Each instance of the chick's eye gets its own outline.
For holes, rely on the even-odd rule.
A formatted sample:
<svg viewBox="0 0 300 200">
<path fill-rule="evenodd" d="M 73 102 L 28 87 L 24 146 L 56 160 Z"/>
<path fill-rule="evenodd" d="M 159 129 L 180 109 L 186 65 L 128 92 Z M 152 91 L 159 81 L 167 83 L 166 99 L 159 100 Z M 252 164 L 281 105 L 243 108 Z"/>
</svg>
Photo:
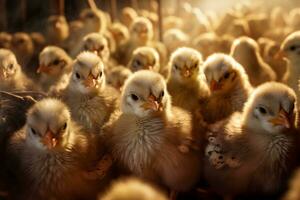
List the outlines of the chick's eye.
<svg viewBox="0 0 300 200">
<path fill-rule="evenodd" d="M 228 79 L 230 75 L 230 73 L 228 72 L 226 72 L 223 77 L 226 79 Z"/>
<path fill-rule="evenodd" d="M 13 69 L 14 64 L 13 66 L 13 64 L 9 64 L 8 66 L 8 70 L 9 68 L 10 70 Z"/>
<path fill-rule="evenodd" d="M 65 122 L 61 129 L 62 131 L 66 130 L 67 126 L 67 122 L 66 124 Z"/>
<path fill-rule="evenodd" d="M 163 97 L 164 96 L 164 92 L 163 90 L 160 94 L 160 97 Z"/>
<path fill-rule="evenodd" d="M 37 135 L 37 131 L 36 133 L 35 129 L 32 128 L 30 129 L 33 134 L 36 135 Z"/>
<path fill-rule="evenodd" d="M 175 65 L 174 63 L 174 67 L 177 71 L 178 67 L 176 64 Z"/>
<path fill-rule="evenodd" d="M 261 107 L 258 108 L 258 109 L 261 114 L 266 114 L 267 112 L 267 110 L 265 108 Z"/>
<path fill-rule="evenodd" d="M 77 79 L 81 79 L 80 78 L 79 72 L 78 74 L 77 71 L 75 75 Z"/>
<path fill-rule="evenodd" d="M 102 77 L 103 72 L 102 71 L 99 73 L 99 77 Z"/>
<path fill-rule="evenodd" d="M 136 94 L 131 94 L 131 98 L 135 101 L 137 101 L 139 99 L 138 96 L 134 95 Z"/>
<path fill-rule="evenodd" d="M 296 46 L 291 46 L 290 49 L 292 51 L 296 50 Z"/>
<path fill-rule="evenodd" d="M 53 65 L 57 65 L 61 62 L 58 60 L 54 60 L 53 63 Z"/>
</svg>

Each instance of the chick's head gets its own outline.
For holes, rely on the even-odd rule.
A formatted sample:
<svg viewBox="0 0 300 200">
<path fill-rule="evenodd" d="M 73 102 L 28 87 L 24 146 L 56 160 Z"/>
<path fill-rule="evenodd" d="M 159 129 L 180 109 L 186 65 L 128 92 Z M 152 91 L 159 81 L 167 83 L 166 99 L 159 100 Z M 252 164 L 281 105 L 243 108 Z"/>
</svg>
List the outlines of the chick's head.
<svg viewBox="0 0 300 200">
<path fill-rule="evenodd" d="M 251 128 L 258 130 L 263 133 L 274 134 L 282 133 L 284 131 L 291 128 L 295 127 L 295 122 L 297 113 L 296 98 L 295 92 L 290 88 L 284 84 L 273 82 L 269 82 L 261 85 L 256 88 L 249 98 L 244 108 L 244 124 Z"/>
<path fill-rule="evenodd" d="M 70 113 L 65 104 L 58 100 L 49 98 L 50 99 L 45 99 L 38 102 L 29 110 L 27 114 L 26 129 L 27 140 L 31 145 L 36 147 L 42 150 L 53 150 L 64 146 L 69 137 L 70 133 L 72 130 Z"/>
<path fill-rule="evenodd" d="M 167 112 L 170 106 L 171 100 L 169 95 L 167 91 L 166 83 L 163 77 L 158 73 L 147 70 L 142 70 L 135 73 L 129 77 L 125 83 L 124 88 L 122 94 L 122 100 L 121 109 L 123 113 L 135 115 L 139 117 L 144 117 L 148 116 L 152 114 L 157 114 Z"/>
<path fill-rule="evenodd" d="M 104 65 L 102 61 L 96 54 L 89 52 L 83 52 L 78 55 L 73 64 L 73 69 L 70 81 L 70 85 L 72 89 L 81 93 L 85 94 L 101 90 L 105 86 L 105 82 Z"/>
<path fill-rule="evenodd" d="M 21 69 L 17 61 L 16 57 L 10 50 L 4 49 L 0 49 L 0 80 L 3 81 L 14 79 L 17 74 Z"/>
</svg>

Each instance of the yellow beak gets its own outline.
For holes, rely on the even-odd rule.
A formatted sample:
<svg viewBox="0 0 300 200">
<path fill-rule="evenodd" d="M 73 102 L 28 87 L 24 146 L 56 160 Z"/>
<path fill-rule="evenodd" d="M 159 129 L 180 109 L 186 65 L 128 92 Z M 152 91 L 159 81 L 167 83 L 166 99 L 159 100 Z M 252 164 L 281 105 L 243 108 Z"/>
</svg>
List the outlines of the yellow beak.
<svg viewBox="0 0 300 200">
<path fill-rule="evenodd" d="M 156 111 L 160 110 L 161 106 L 160 105 L 156 99 L 156 97 L 151 94 L 148 98 L 148 101 L 143 104 L 142 106 L 144 109 L 149 110 L 149 109 L 152 110 Z"/>
<path fill-rule="evenodd" d="M 57 144 L 57 139 L 55 137 L 54 133 L 48 128 L 45 135 L 44 135 L 42 139 L 42 143 L 50 149 L 54 148 Z"/>
<path fill-rule="evenodd" d="M 37 73 L 49 73 L 50 72 L 50 68 L 49 67 L 44 65 L 40 65 L 38 69 L 37 68 Z"/>
<path fill-rule="evenodd" d="M 289 114 L 282 108 L 281 107 L 278 115 L 278 116 L 275 117 L 269 120 L 269 122 L 273 124 L 275 126 L 283 126 L 287 128 L 290 128 L 291 127 L 291 123 L 289 118 Z"/>
<path fill-rule="evenodd" d="M 210 83 L 210 87 L 211 91 L 215 91 L 220 89 L 219 83 L 217 82 L 213 79 L 212 79 Z"/>
<path fill-rule="evenodd" d="M 87 87 L 94 87 L 96 85 L 96 81 L 92 74 L 90 73 L 84 82 L 84 86 Z"/>
</svg>

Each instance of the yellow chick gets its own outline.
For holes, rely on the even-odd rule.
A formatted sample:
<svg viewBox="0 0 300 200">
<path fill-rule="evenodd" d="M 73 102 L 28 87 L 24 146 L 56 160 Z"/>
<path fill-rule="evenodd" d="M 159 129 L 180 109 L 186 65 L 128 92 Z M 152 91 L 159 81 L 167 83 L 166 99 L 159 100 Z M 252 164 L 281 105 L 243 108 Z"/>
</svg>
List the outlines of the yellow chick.
<svg viewBox="0 0 300 200">
<path fill-rule="evenodd" d="M 128 77 L 132 74 L 131 69 L 130 71 L 127 67 L 121 66 L 116 66 L 108 72 L 107 81 L 107 83 L 115 88 L 120 91 L 122 90 L 124 84 Z"/>
<path fill-rule="evenodd" d="M 17 60 L 15 56 L 10 50 L 4 49 L 0 49 L 0 78 L 1 82 L 0 86 L 0 90 L 9 91 L 16 91 L 14 90 L 20 91 L 34 89 L 33 84 L 30 79 L 28 79 L 26 75 L 23 73 L 21 68 L 17 61 Z"/>
<path fill-rule="evenodd" d="M 244 67 L 249 77 L 250 83 L 254 86 L 256 86 L 265 82 L 270 81 L 276 80 L 276 74 L 268 64 L 264 62 L 260 54 L 259 53 L 259 47 L 257 43 L 252 39 L 248 37 L 241 37 L 237 39 L 236 39 L 232 45 L 230 53 L 232 57 Z"/>
<path fill-rule="evenodd" d="M 40 74 L 39 81 L 39 83 L 41 87 L 44 92 L 57 92 L 60 90 L 65 88 L 68 83 L 69 79 L 69 75 L 72 69 L 71 68 L 72 59 L 69 56 L 64 50 L 56 46 L 46 46 L 41 52 L 39 56 L 39 67 L 36 72 Z"/>
<path fill-rule="evenodd" d="M 164 194 L 154 187 L 147 183 L 141 180 L 134 178 L 127 178 L 127 179 L 115 181 L 107 192 L 103 195 L 104 196 L 99 198 L 99 200 L 155 200 L 167 200 L 167 198 Z"/>
<path fill-rule="evenodd" d="M 89 52 L 81 52 L 77 57 L 73 63 L 72 66 L 73 71 L 72 71 L 69 82 L 65 90 L 62 91 L 62 96 L 65 103 L 69 106 L 73 119 L 83 126 L 86 130 L 92 133 L 99 133 L 100 129 L 103 125 L 109 118 L 111 113 L 116 109 L 118 105 L 117 103 L 118 93 L 115 89 L 110 87 L 106 85 L 106 80 L 104 71 L 105 67 L 103 62 L 96 54 Z"/>
<path fill-rule="evenodd" d="M 206 98 L 209 94 L 209 90 L 207 86 L 203 72 L 202 64 L 203 64 L 202 56 L 199 52 L 194 49 L 186 47 L 182 47 L 173 52 L 170 58 L 168 65 L 170 73 L 170 76 L 167 83 L 169 92 L 172 97 L 172 101 L 173 105 L 180 107 L 193 113 L 198 104 L 198 101 Z"/>
<path fill-rule="evenodd" d="M 48 44 L 53 45 L 60 46 L 60 47 L 64 46 L 64 41 L 68 38 L 69 34 L 69 27 L 66 19 L 65 16 L 61 15 L 51 15 L 47 20 L 47 40 Z"/>
<path fill-rule="evenodd" d="M 242 111 L 244 104 L 247 100 L 252 90 L 252 88 L 249 82 L 248 77 L 243 67 L 236 61 L 232 57 L 225 54 L 217 53 L 207 58 L 203 65 L 203 69 L 206 79 L 209 84 L 210 92 L 210 97 L 205 101 L 200 103 L 200 109 L 203 116 L 204 120 L 209 123 L 213 123 L 223 119 L 229 116 L 233 113 L 237 111 Z"/>
<path fill-rule="evenodd" d="M 260 199 L 264 197 L 274 198 L 281 193 L 286 186 L 287 181 L 293 170 L 296 166 L 297 150 L 297 135 L 295 131 L 296 118 L 297 114 L 296 97 L 294 91 L 282 83 L 269 82 L 258 86 L 250 96 L 246 103 L 242 113 L 235 113 L 228 119 L 212 128 L 208 135 L 208 144 L 205 149 L 205 165 L 204 176 L 213 190 L 226 197 L 234 197 L 238 195 L 243 195 L 252 199 Z"/>
<path fill-rule="evenodd" d="M 168 54 L 172 54 L 177 48 L 187 46 L 189 42 L 189 36 L 182 31 L 182 30 L 173 28 L 175 29 L 170 29 L 165 32 L 163 36 L 163 41 L 168 51 Z"/>
<path fill-rule="evenodd" d="M 121 19 L 123 24 L 127 27 L 130 27 L 131 26 L 133 22 L 138 16 L 137 12 L 132 8 L 130 7 L 126 7 L 122 9 L 122 15 Z"/>
<path fill-rule="evenodd" d="M 11 47 L 12 35 L 6 32 L 0 32 L 0 48 L 10 49 Z"/>
<path fill-rule="evenodd" d="M 160 61 L 158 52 L 153 48 L 152 47 L 148 47 L 144 46 L 146 47 L 140 47 L 134 50 L 130 61 L 129 62 L 127 66 L 132 72 L 135 72 L 141 70 L 152 70 L 156 72 L 159 72 L 160 70 Z"/>
<path fill-rule="evenodd" d="M 134 175 L 167 187 L 172 191 L 187 191 L 196 183 L 200 173 L 200 160 L 199 153 L 189 145 L 192 140 L 191 131 L 191 116 L 186 112 L 171 105 L 171 98 L 168 93 L 166 83 L 164 79 L 160 74 L 147 70 L 141 70 L 129 77 L 125 83 L 121 98 L 121 113 L 117 114 L 114 120 L 107 124 L 103 131 L 107 134 L 108 143 L 113 157 L 119 164 L 127 169 Z"/>
</svg>

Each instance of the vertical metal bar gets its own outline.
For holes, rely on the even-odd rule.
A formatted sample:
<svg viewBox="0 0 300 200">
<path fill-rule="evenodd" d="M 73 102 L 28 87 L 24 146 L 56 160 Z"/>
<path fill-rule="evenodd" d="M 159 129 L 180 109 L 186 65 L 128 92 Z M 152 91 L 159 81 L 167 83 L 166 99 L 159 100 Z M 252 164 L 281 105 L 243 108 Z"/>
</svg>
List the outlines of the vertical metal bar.
<svg viewBox="0 0 300 200">
<path fill-rule="evenodd" d="M 21 8 L 20 13 L 21 27 L 23 31 L 25 28 L 25 26 L 27 14 L 27 0 L 21 0 L 20 5 L 20 10 Z"/>
<path fill-rule="evenodd" d="M 65 1 L 63 0 L 58 0 L 58 7 L 57 5 L 58 9 L 57 7 L 58 11 L 57 13 L 60 15 L 64 15 L 65 13 Z"/>
<path fill-rule="evenodd" d="M 6 4 L 6 0 L 0 0 L 0 29 L 1 31 L 5 31 L 7 28 L 7 19 Z"/>
<path fill-rule="evenodd" d="M 111 12 L 112 21 L 116 21 L 117 19 L 117 4 L 116 0 L 110 0 L 110 4 Z"/>
<path fill-rule="evenodd" d="M 158 20 L 159 26 L 159 39 L 162 43 L 163 33 L 163 28 L 162 23 L 163 25 L 162 9 L 162 2 L 161 0 L 157 0 L 158 6 L 158 15 L 159 19 L 158 17 L 159 22 Z"/>
</svg>

